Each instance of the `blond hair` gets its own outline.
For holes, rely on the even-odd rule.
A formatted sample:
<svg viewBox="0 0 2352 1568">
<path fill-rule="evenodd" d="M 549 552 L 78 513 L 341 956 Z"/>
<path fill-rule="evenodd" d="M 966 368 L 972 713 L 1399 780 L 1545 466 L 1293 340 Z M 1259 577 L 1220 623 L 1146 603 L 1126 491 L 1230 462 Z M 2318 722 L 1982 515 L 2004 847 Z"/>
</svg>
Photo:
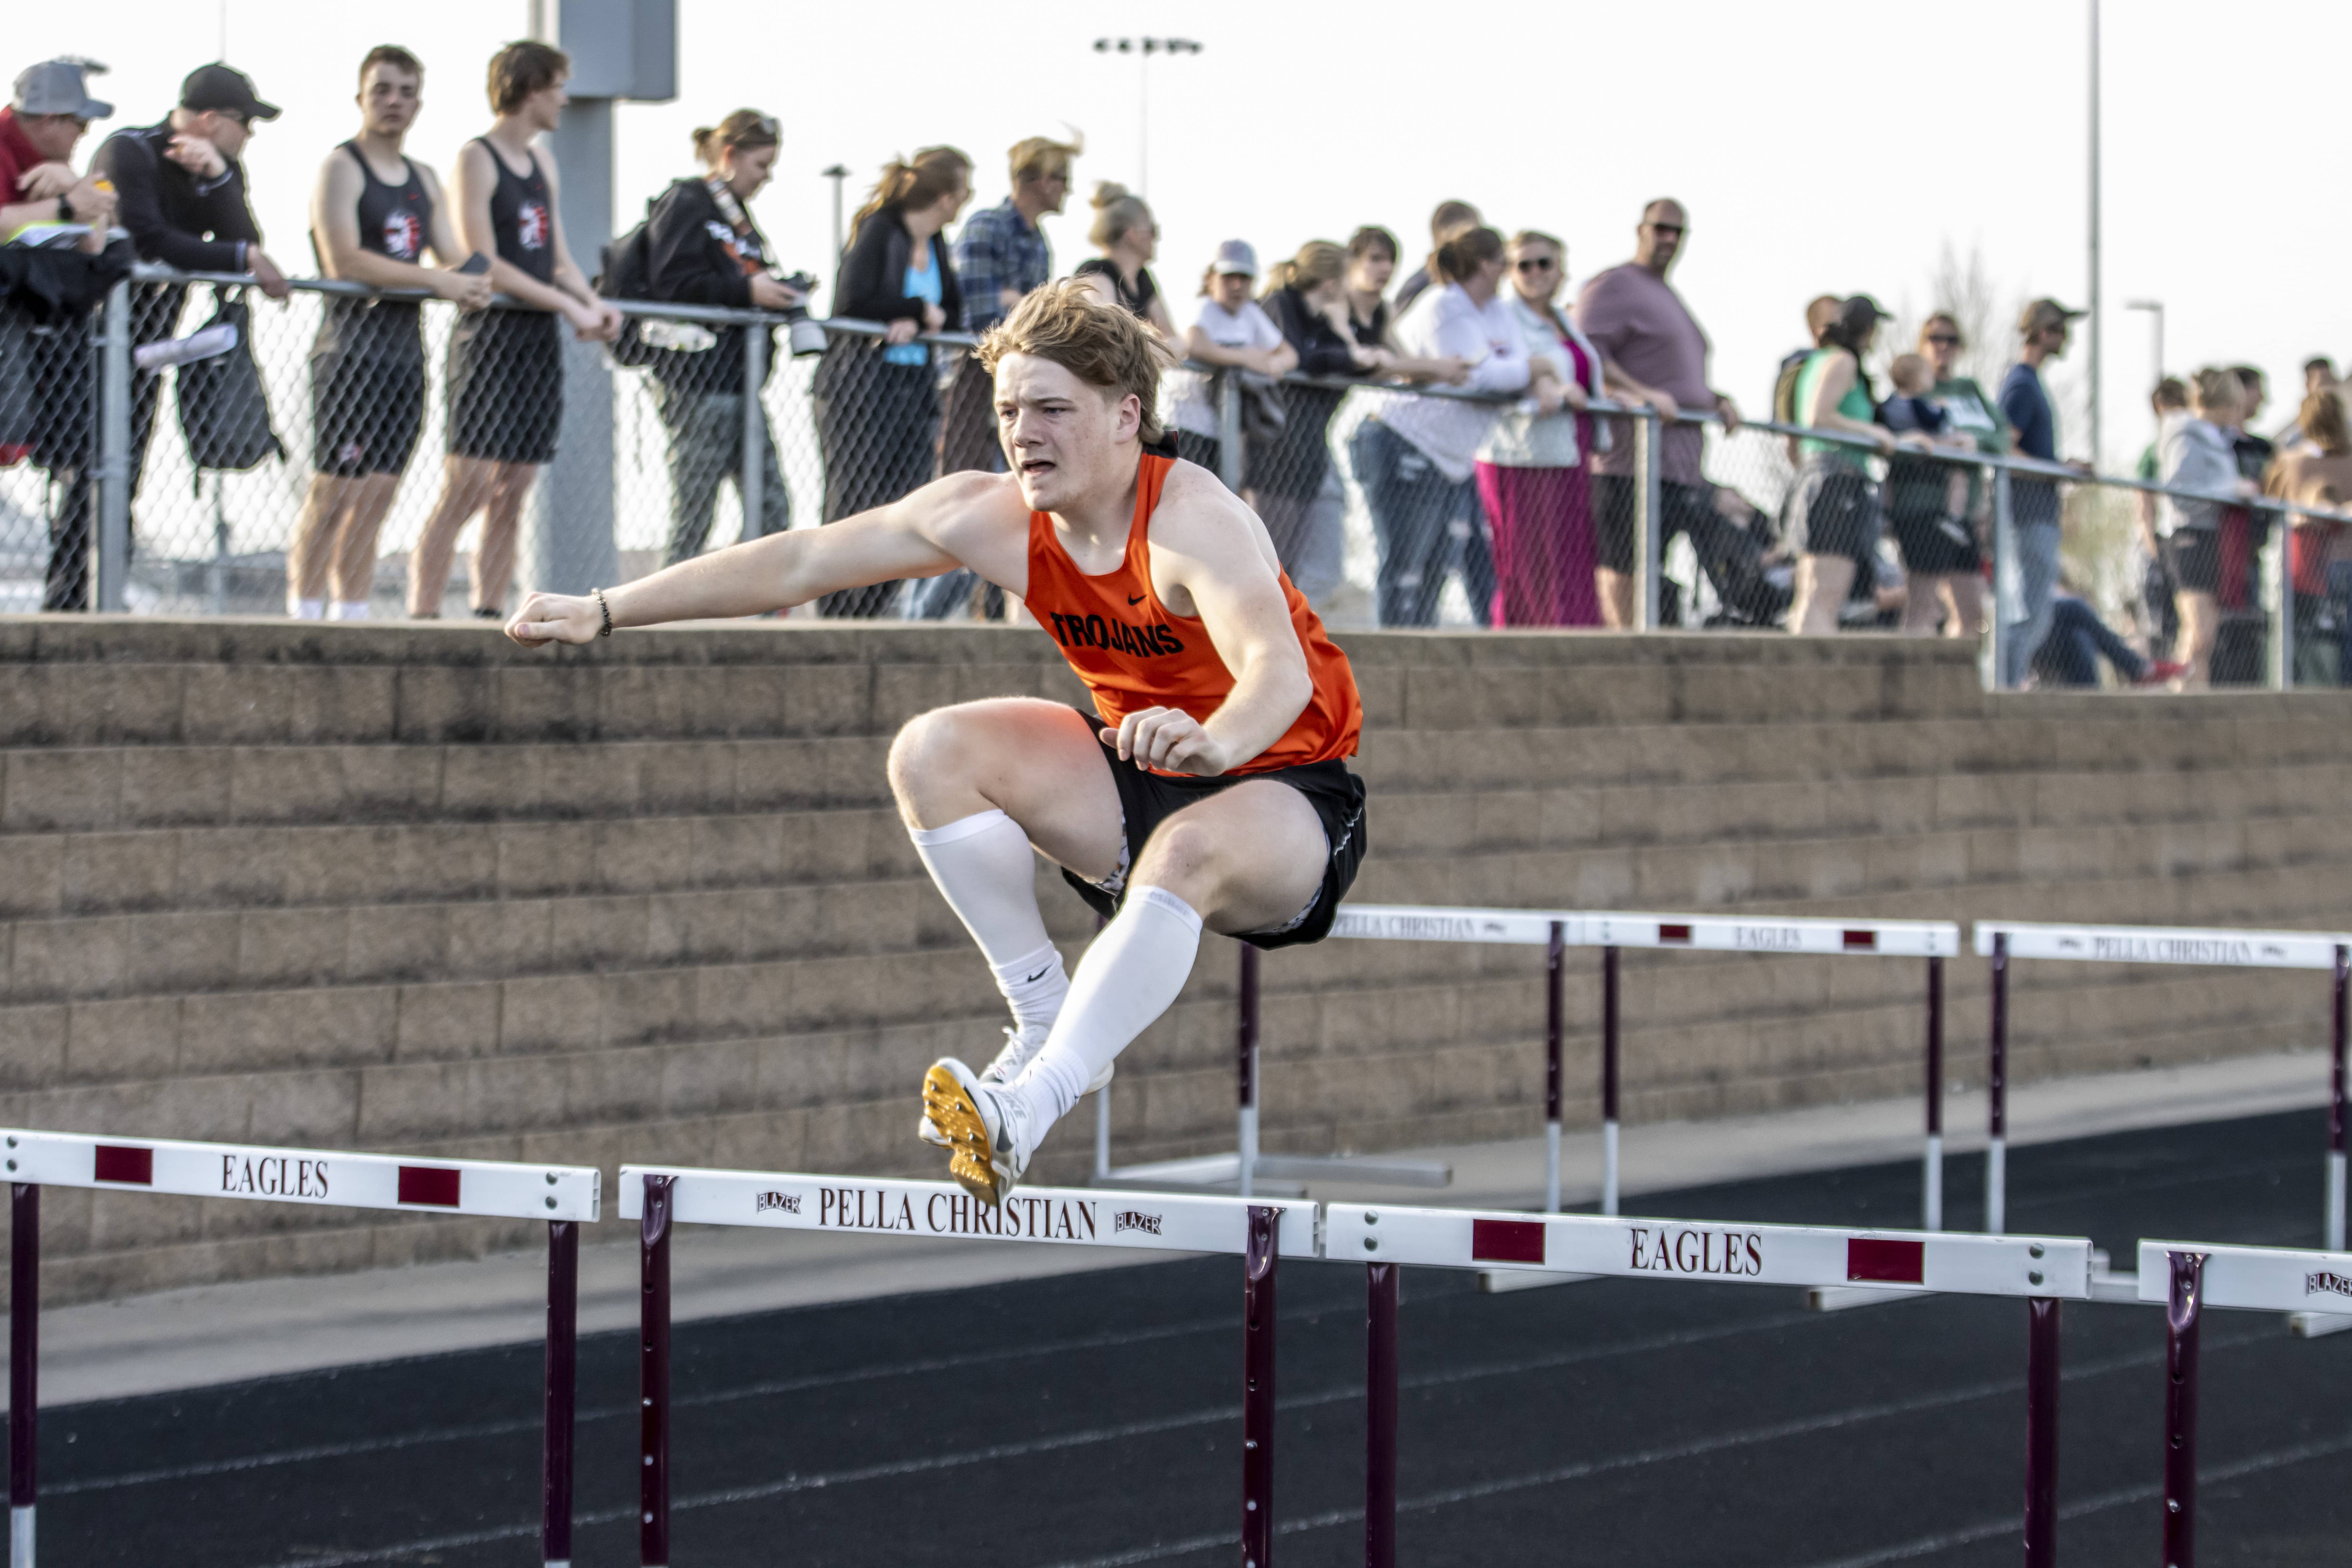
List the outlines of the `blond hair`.
<svg viewBox="0 0 2352 1568">
<path fill-rule="evenodd" d="M 1073 129 L 1073 140 L 1066 142 L 1040 136 L 1027 138 L 1013 144 L 1008 151 L 1010 180 L 1016 185 L 1025 180 L 1049 178 L 1058 174 L 1066 178 L 1071 163 L 1084 152 L 1084 136 Z"/>
<path fill-rule="evenodd" d="M 1156 409 L 1160 375 L 1175 360 L 1158 334 L 1125 309 L 1103 303 L 1085 279 L 1049 282 L 1024 297 L 1011 315 L 990 328 L 982 337 L 974 353 L 981 366 L 992 374 L 1006 355 L 1020 353 L 1054 363 L 1115 400 L 1132 394 L 1140 405 L 1139 438 L 1147 444 L 1159 440 L 1162 431 Z"/>
<path fill-rule="evenodd" d="M 1304 243 L 1293 258 L 1276 262 L 1269 270 L 1266 284 L 1259 298 L 1268 298 L 1285 287 L 1297 288 L 1301 292 L 1345 277 L 1349 253 L 1335 242 L 1313 239 Z"/>
<path fill-rule="evenodd" d="M 2242 407 L 2246 399 L 2246 388 L 2235 370 L 2208 366 L 2196 372 L 2192 379 L 2195 404 L 2198 411 Z"/>
<path fill-rule="evenodd" d="M 782 145 L 779 126 L 773 118 L 749 108 L 730 112 L 716 127 L 698 127 L 691 132 L 695 155 L 707 165 L 715 165 L 722 153 L 732 147 L 751 152 Z"/>
<path fill-rule="evenodd" d="M 911 160 L 895 159 L 885 165 L 882 175 L 851 221 L 850 238 L 853 244 L 867 220 L 880 212 L 928 207 L 953 192 L 969 192 L 971 163 L 968 156 L 951 145 L 919 149 Z"/>
<path fill-rule="evenodd" d="M 1108 251 L 1133 226 L 1152 222 L 1152 212 L 1146 201 L 1115 182 L 1098 182 L 1090 202 L 1097 215 L 1089 231 L 1088 239 L 1099 249 Z"/>
<path fill-rule="evenodd" d="M 1889 375 L 1896 389 L 1908 395 L 1915 395 L 1915 387 L 1923 388 L 1932 383 L 1931 368 L 1927 360 L 1916 353 L 1906 353 L 1895 356 L 1889 366 Z"/>
</svg>

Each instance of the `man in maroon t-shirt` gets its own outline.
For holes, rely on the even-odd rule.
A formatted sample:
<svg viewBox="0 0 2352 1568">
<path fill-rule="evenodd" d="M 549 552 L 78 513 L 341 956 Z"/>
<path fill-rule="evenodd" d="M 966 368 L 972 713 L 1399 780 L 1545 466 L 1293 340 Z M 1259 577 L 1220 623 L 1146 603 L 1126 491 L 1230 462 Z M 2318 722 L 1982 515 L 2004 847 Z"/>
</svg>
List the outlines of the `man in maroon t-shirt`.
<svg viewBox="0 0 2352 1568">
<path fill-rule="evenodd" d="M 68 162 L 91 121 L 111 116 L 113 105 L 89 98 L 84 87 L 84 73 L 107 68 L 84 59 L 58 58 L 30 67 L 17 76 L 11 105 L 0 109 L 0 244 L 31 225 L 58 222 L 92 226 L 81 247 L 93 252 L 102 247 L 115 208 L 115 194 L 94 176 L 76 177 Z"/>
<path fill-rule="evenodd" d="M 1702 428 L 1674 423 L 1678 411 L 1717 414 L 1728 432 L 1738 425 L 1738 407 L 1706 383 L 1709 341 L 1665 277 L 1684 243 L 1688 219 L 1679 202 L 1660 198 L 1643 212 L 1634 259 L 1601 272 L 1584 284 L 1573 311 L 1578 326 L 1617 368 L 1648 392 L 1646 399 L 1660 414 L 1661 519 L 1654 523 L 1660 550 L 1677 531 L 1704 534 L 1716 525 L 1711 496 L 1701 472 Z M 1622 628 L 1634 624 L 1634 445 L 1628 421 L 1618 421 L 1610 450 L 1594 455 L 1595 499 L 1601 559 L 1596 574 L 1605 625 Z"/>
</svg>

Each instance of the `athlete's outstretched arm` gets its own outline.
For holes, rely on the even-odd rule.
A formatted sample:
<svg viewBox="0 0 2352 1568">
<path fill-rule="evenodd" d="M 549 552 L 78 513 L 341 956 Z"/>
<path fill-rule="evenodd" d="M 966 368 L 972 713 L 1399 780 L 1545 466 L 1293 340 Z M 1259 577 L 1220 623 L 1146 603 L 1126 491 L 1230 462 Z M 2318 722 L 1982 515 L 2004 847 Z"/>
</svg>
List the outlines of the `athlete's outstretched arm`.
<svg viewBox="0 0 2352 1568">
<path fill-rule="evenodd" d="M 1204 477 L 1199 489 L 1162 505 L 1151 526 L 1153 557 L 1170 564 L 1172 583 L 1187 591 L 1213 647 L 1235 680 L 1224 701 L 1205 721 L 1197 722 L 1178 708 L 1156 708 L 1128 716 L 1115 740 L 1120 755 L 1166 770 L 1204 775 L 1220 774 L 1254 759 L 1280 739 L 1314 695 L 1306 657 L 1281 588 L 1279 568 L 1263 525 L 1240 500 Z"/>
<path fill-rule="evenodd" d="M 880 508 L 818 528 L 793 530 L 699 556 L 636 581 L 603 590 L 614 629 L 686 620 L 741 617 L 792 607 L 830 593 L 899 578 L 937 576 L 964 563 L 939 541 L 972 512 L 1002 504 L 1003 478 L 973 472 L 949 475 Z M 594 597 L 531 593 L 507 626 L 508 636 L 527 647 L 552 642 L 585 643 L 600 634 L 604 616 Z"/>
</svg>

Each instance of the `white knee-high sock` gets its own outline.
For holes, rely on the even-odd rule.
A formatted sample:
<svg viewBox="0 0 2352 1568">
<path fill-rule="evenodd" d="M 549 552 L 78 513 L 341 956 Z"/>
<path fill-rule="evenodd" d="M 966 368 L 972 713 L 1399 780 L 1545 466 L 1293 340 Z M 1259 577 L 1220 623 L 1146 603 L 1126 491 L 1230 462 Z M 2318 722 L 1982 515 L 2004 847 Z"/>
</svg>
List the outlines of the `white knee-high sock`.
<svg viewBox="0 0 2352 1568">
<path fill-rule="evenodd" d="M 909 829 L 918 852 L 945 898 L 980 947 L 1020 1027 L 1051 1026 L 1070 987 L 1060 954 L 1048 937 L 1035 895 L 1034 853 L 1024 831 L 1002 810 L 991 809 L 931 829 Z"/>
<path fill-rule="evenodd" d="M 1173 1003 L 1195 964 L 1202 918 L 1181 898 L 1157 886 L 1133 888 L 1120 913 L 1099 934 L 1081 960 L 1066 1002 L 1043 1048 L 1024 1070 L 1013 1088 L 1029 1099 L 1040 1134 L 1074 1107 L 1096 1075 Z"/>
</svg>

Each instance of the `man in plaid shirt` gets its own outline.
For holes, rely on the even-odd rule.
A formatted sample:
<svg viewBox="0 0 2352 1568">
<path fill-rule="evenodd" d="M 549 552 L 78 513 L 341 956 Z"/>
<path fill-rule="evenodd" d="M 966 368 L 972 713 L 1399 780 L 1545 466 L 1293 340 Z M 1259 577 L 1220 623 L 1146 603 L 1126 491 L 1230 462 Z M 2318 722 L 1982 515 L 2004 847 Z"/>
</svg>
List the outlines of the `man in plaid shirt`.
<svg viewBox="0 0 2352 1568">
<path fill-rule="evenodd" d="M 1061 212 L 1068 190 L 1072 160 L 1082 151 L 1082 142 L 1061 142 L 1033 136 L 1009 149 L 1011 194 L 1003 203 L 967 217 L 951 249 L 956 274 L 964 294 L 962 330 L 978 335 L 1011 313 L 1024 297 L 1052 278 L 1051 247 L 1038 223 L 1042 215 Z M 1000 471 L 1005 467 L 996 433 L 992 378 L 967 354 L 946 399 L 940 453 L 941 473 L 964 470 Z M 963 613 L 977 578 L 961 570 L 918 584 L 912 610 L 917 618 L 943 619 Z M 992 619 L 1002 615 L 1002 592 L 992 586 L 985 590 L 983 611 Z"/>
</svg>

